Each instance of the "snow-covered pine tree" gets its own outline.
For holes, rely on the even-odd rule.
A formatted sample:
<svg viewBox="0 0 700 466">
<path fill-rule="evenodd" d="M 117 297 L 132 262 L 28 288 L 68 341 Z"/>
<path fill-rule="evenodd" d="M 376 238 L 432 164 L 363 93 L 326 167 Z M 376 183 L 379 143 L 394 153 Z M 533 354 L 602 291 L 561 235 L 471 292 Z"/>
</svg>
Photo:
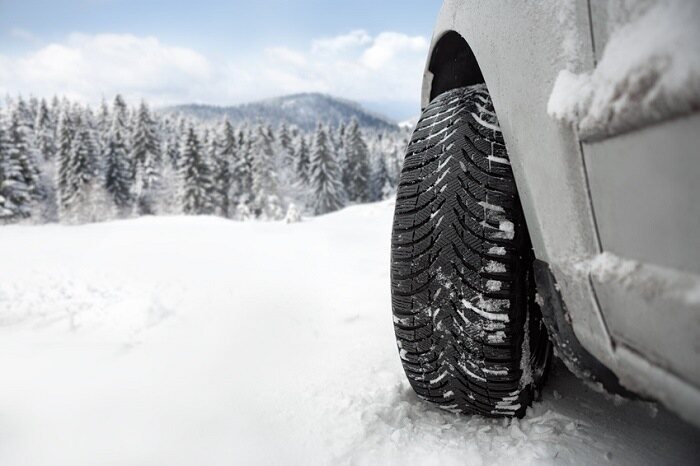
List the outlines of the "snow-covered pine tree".
<svg viewBox="0 0 700 466">
<path fill-rule="evenodd" d="M 309 187 L 310 157 L 309 148 L 307 144 L 305 135 L 301 135 L 300 137 L 295 159 L 295 173 L 298 185 L 301 190 L 305 190 Z"/>
<path fill-rule="evenodd" d="M 34 129 L 34 123 L 35 117 L 30 107 L 24 99 L 20 96 L 19 96 L 16 103 L 15 109 L 13 113 L 15 113 L 14 119 L 16 120 L 18 125 L 32 130 Z"/>
<path fill-rule="evenodd" d="M 57 125 L 59 116 L 60 116 L 61 110 L 61 102 L 59 98 L 55 95 L 54 95 L 51 100 L 50 107 L 50 112 L 55 123 L 55 127 Z"/>
<path fill-rule="evenodd" d="M 155 211 L 159 214 L 172 215 L 182 213 L 177 201 L 176 203 L 172 200 L 177 200 L 180 192 L 180 183 L 178 163 L 181 137 L 178 130 L 179 129 L 178 120 L 168 116 L 159 120 L 157 126 L 161 143 L 161 169 L 159 186 Z"/>
<path fill-rule="evenodd" d="M 179 147 L 182 136 L 180 133 L 180 127 L 175 120 L 166 117 L 163 121 L 161 128 L 163 133 L 161 138 L 163 142 L 163 150 L 164 158 L 169 162 L 171 167 L 178 167 L 177 161 L 179 156 Z"/>
<path fill-rule="evenodd" d="M 93 133 L 87 124 L 80 116 L 75 122 L 77 129 L 70 149 L 66 167 L 59 166 L 59 173 L 63 173 L 65 178 L 64 183 L 59 184 L 59 214 L 61 221 L 70 223 L 90 221 L 95 221 L 93 214 L 95 210 L 91 204 L 93 200 L 93 193 L 97 182 L 96 163 L 98 152 Z"/>
<path fill-rule="evenodd" d="M 338 128 L 336 139 L 336 158 L 338 163 L 339 169 L 343 178 L 343 182 L 345 186 L 345 174 L 347 170 L 347 158 L 345 149 L 347 126 L 343 121 Z"/>
<path fill-rule="evenodd" d="M 294 163 L 294 158 L 292 143 L 288 127 L 283 122 L 278 129 L 277 133 L 276 142 L 274 149 L 276 154 L 275 161 L 275 167 L 278 178 L 278 190 L 281 196 L 287 198 L 293 196 L 296 189 L 296 177 Z"/>
<path fill-rule="evenodd" d="M 354 117 L 346 130 L 344 146 L 345 158 L 345 168 L 343 180 L 350 201 L 359 202 L 367 202 L 370 196 L 369 189 L 369 178 L 370 174 L 369 159 L 369 151 L 366 143 L 360 131 L 358 122 Z"/>
<path fill-rule="evenodd" d="M 111 125 L 112 119 L 111 119 L 109 107 L 105 99 L 103 98 L 100 103 L 97 119 L 98 125 L 97 130 L 103 132 L 107 132 L 111 129 Z"/>
<path fill-rule="evenodd" d="M 232 199 L 232 173 L 234 164 L 237 158 L 236 137 L 234 128 L 226 117 L 221 125 L 217 136 L 218 142 L 218 149 L 215 155 L 214 162 L 216 166 L 214 181 L 217 196 L 219 197 L 219 210 L 217 214 L 226 217 L 232 216 L 236 203 L 236 199 Z"/>
<path fill-rule="evenodd" d="M 392 189 L 392 185 L 389 177 L 385 155 L 382 153 L 378 153 L 375 157 L 372 166 L 369 187 L 370 185 L 370 201 L 375 202 L 383 199 L 391 193 Z"/>
<path fill-rule="evenodd" d="M 34 96 L 30 95 L 28 103 L 28 107 L 29 111 L 28 117 L 31 123 L 29 127 L 32 131 L 34 128 L 34 124 L 36 120 L 38 113 L 39 103 L 39 99 Z"/>
<path fill-rule="evenodd" d="M 252 160 L 251 133 L 245 125 L 237 130 L 235 147 L 236 145 L 235 156 L 230 164 L 231 174 L 231 185 L 229 193 L 229 200 L 230 206 L 234 211 L 234 218 L 239 218 L 243 205 L 247 206 L 246 216 L 251 216 L 250 207 L 248 204 L 252 201 L 252 171 L 253 173 Z"/>
<path fill-rule="evenodd" d="M 277 142 L 279 150 L 279 163 L 280 169 L 285 171 L 285 175 L 292 173 L 293 167 L 293 150 L 292 143 L 287 124 L 283 123 L 280 126 L 278 131 Z"/>
<path fill-rule="evenodd" d="M 302 216 L 301 212 L 294 203 L 291 203 L 288 208 L 284 219 L 286 223 L 297 223 L 302 221 Z"/>
<path fill-rule="evenodd" d="M 44 197 L 44 190 L 41 184 L 39 168 L 35 156 L 36 150 L 33 146 L 33 139 L 31 136 L 32 129 L 26 125 L 23 121 L 26 117 L 21 117 L 21 111 L 17 110 L 11 113 L 10 124 L 8 129 L 10 144 L 10 158 L 16 160 L 21 168 L 21 175 L 29 191 L 33 202 L 38 202 Z"/>
<path fill-rule="evenodd" d="M 337 210 L 343 207 L 345 203 L 340 171 L 336 159 L 330 149 L 326 131 L 320 122 L 316 130 L 310 161 L 310 177 L 311 197 L 310 201 L 313 212 L 317 215 L 323 214 Z"/>
<path fill-rule="evenodd" d="M 131 166 L 123 133 L 124 129 L 119 123 L 117 115 L 114 113 L 112 126 L 106 140 L 106 145 L 103 162 L 104 168 L 104 187 L 120 214 L 125 216 L 130 210 L 132 205 L 131 178 Z"/>
<path fill-rule="evenodd" d="M 39 156 L 42 160 L 47 161 L 52 160 L 55 152 L 55 126 L 46 100 L 42 99 L 39 104 L 37 111 L 37 117 L 35 121 L 34 128 L 35 134 L 34 138 Z"/>
<path fill-rule="evenodd" d="M 253 143 L 251 148 L 252 152 L 252 209 L 257 218 L 263 217 L 271 219 L 277 219 L 280 215 L 279 209 L 280 203 L 278 192 L 277 178 L 277 174 L 275 170 L 274 159 L 273 144 L 267 127 L 262 125 L 258 125 Z"/>
<path fill-rule="evenodd" d="M 117 124 L 124 139 L 124 142 L 127 149 L 127 154 L 131 154 L 131 142 L 130 138 L 131 134 L 131 122 L 129 109 L 123 97 L 119 94 L 117 94 L 114 99 L 112 106 L 112 125 Z"/>
<path fill-rule="evenodd" d="M 57 206 L 55 181 L 56 177 L 55 170 L 56 165 L 54 160 L 57 149 L 56 140 L 56 124 L 55 120 L 56 114 L 53 113 L 53 106 L 51 109 L 44 98 L 39 103 L 34 128 L 34 143 L 36 150 L 36 155 L 35 159 L 39 168 L 39 175 L 44 197 L 39 207 L 38 217 L 46 221 L 57 221 Z"/>
<path fill-rule="evenodd" d="M 403 163 L 403 150 L 395 146 L 391 148 L 391 149 L 387 157 L 387 170 L 391 185 L 395 187 L 397 186 L 401 171 Z"/>
<path fill-rule="evenodd" d="M 107 149 L 108 139 L 112 124 L 112 120 L 107 103 L 103 98 L 100 104 L 96 119 L 96 133 L 95 137 L 98 148 L 103 158 Z"/>
<path fill-rule="evenodd" d="M 55 158 L 56 162 L 56 176 L 57 206 L 59 211 L 67 209 L 69 188 L 68 188 L 71 165 L 70 167 L 71 149 L 74 136 L 73 123 L 69 111 L 64 107 L 59 118 L 59 122 L 57 128 L 57 150 Z"/>
<path fill-rule="evenodd" d="M 155 213 L 161 172 L 161 151 L 160 142 L 156 130 L 156 122 L 152 119 L 147 104 L 142 101 L 136 114 L 136 120 L 134 126 L 130 158 L 134 170 L 133 195 L 136 202 L 136 208 L 139 214 L 151 215 Z"/>
<path fill-rule="evenodd" d="M 23 173 L 22 164 L 17 158 L 18 152 L 11 149 L 11 140 L 9 132 L 5 125 L 3 119 L 0 119 L 0 222 L 5 223 L 28 217 L 31 213 L 33 200 L 30 188 L 26 183 Z"/>
<path fill-rule="evenodd" d="M 187 130 L 181 149 L 179 170 L 181 182 L 181 192 L 180 196 L 182 211 L 188 215 L 198 215 L 211 213 L 212 203 L 209 197 L 213 184 L 206 158 L 205 152 L 201 145 L 193 126 L 190 126 Z"/>
<path fill-rule="evenodd" d="M 240 202 L 236 207 L 234 217 L 234 219 L 241 221 L 246 221 L 254 219 L 254 217 L 251 212 L 246 202 Z"/>
</svg>

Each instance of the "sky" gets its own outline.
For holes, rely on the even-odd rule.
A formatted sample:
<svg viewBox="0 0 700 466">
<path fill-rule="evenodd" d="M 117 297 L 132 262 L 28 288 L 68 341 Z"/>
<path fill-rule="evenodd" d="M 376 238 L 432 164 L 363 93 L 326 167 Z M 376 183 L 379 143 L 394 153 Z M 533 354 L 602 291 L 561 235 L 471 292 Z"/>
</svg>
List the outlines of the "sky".
<svg viewBox="0 0 700 466">
<path fill-rule="evenodd" d="M 216 0 L 212 1 L 154 0 L 0 0 L 0 93 L 34 95 L 42 98 L 60 94 L 91 104 L 120 92 L 130 100 L 145 99 L 156 106 L 193 102 L 220 105 L 229 105 L 299 92 L 321 92 L 358 101 L 397 120 L 409 118 L 419 113 L 420 83 L 433 26 L 442 0 Z"/>
</svg>

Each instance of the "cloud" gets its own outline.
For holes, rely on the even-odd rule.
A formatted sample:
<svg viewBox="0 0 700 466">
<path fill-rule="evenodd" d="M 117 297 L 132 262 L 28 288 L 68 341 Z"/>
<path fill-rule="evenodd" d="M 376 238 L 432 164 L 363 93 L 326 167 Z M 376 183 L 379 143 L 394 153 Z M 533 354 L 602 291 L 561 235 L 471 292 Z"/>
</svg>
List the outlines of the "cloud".
<svg viewBox="0 0 700 466">
<path fill-rule="evenodd" d="M 304 66 L 308 63 L 305 55 L 299 52 L 282 46 L 266 48 L 266 53 L 270 59 L 282 61 L 284 63 L 295 66 Z"/>
<path fill-rule="evenodd" d="M 411 37 L 401 34 L 388 32 L 379 34 L 368 49 L 364 51 L 361 58 L 362 63 L 370 69 L 380 69 L 388 65 L 392 65 L 394 60 L 403 54 L 422 53 L 428 46 L 427 41 L 422 37 Z"/>
<path fill-rule="evenodd" d="M 31 32 L 27 30 L 17 27 L 13 27 L 9 29 L 8 34 L 13 39 L 25 42 L 32 44 L 38 44 L 40 41 L 37 36 L 36 36 Z"/>
<path fill-rule="evenodd" d="M 333 37 L 320 38 L 311 42 L 307 48 L 295 49 L 284 46 L 274 46 L 235 61 L 218 61 L 190 48 L 168 45 L 153 37 L 144 37 L 125 34 L 71 34 L 62 42 L 45 45 L 25 55 L 14 57 L 0 55 L 0 90 L 43 96 L 62 95 L 88 102 L 95 102 L 119 92 L 132 99 L 144 98 L 156 104 L 194 102 L 229 104 L 296 92 L 324 92 L 351 99 L 366 101 L 417 102 L 420 92 L 420 83 L 428 42 L 424 37 L 387 32 L 372 36 L 362 29 Z"/>
<path fill-rule="evenodd" d="M 101 34 L 95 35 L 71 34 L 64 43 L 53 43 L 20 57 L 4 60 L 10 63 L 5 76 L 0 77 L 10 82 L 0 82 L 0 86 L 13 91 L 42 95 L 63 94 L 83 101 L 94 102 L 104 95 L 109 96 L 118 92 L 146 97 L 159 101 L 183 98 L 195 98 L 190 85 L 197 83 L 203 83 L 212 78 L 212 67 L 206 58 L 190 49 L 165 45 L 153 37 L 139 37 L 126 34 Z"/>
<path fill-rule="evenodd" d="M 368 45 L 372 43 L 372 38 L 365 30 L 355 30 L 347 34 L 339 35 L 334 37 L 317 39 L 312 42 L 312 52 L 317 53 L 336 53 L 344 51 L 350 48 Z"/>
<path fill-rule="evenodd" d="M 394 32 L 385 32 L 373 37 L 364 31 L 354 31 L 347 34 L 313 41 L 310 48 L 305 51 L 296 51 L 299 56 L 304 58 L 302 66 L 292 66 L 271 62 L 266 62 L 264 68 L 268 70 L 268 75 L 283 92 L 323 91 L 356 100 L 373 101 L 389 100 L 398 101 L 409 101 L 418 99 L 423 68 L 428 47 L 428 41 L 423 37 L 417 36 L 413 37 Z"/>
</svg>

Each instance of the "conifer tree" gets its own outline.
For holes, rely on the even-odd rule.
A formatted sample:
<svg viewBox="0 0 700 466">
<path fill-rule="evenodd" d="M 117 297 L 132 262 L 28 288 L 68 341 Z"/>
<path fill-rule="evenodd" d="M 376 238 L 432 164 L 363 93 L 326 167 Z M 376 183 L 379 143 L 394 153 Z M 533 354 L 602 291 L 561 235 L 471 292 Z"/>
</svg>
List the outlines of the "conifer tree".
<svg viewBox="0 0 700 466">
<path fill-rule="evenodd" d="M 387 168 L 386 160 L 384 154 L 379 153 L 376 158 L 370 179 L 370 195 L 371 193 L 370 201 L 375 202 L 383 199 L 389 195 L 392 189 Z"/>
<path fill-rule="evenodd" d="M 293 149 L 289 130 L 286 124 L 282 123 L 278 129 L 277 134 L 275 148 L 275 168 L 277 173 L 278 183 L 278 191 L 281 197 L 288 197 L 293 194 L 296 188 L 296 182 L 295 169 L 293 155 Z"/>
<path fill-rule="evenodd" d="M 34 126 L 36 147 L 41 159 L 45 161 L 52 160 L 56 149 L 54 137 L 55 135 L 55 129 L 50 110 L 49 111 L 48 105 L 44 99 L 42 99 L 39 104 L 37 111 L 37 116 Z"/>
<path fill-rule="evenodd" d="M 343 179 L 343 183 L 345 183 L 345 175 L 347 167 L 347 160 L 345 147 L 346 139 L 347 126 L 343 121 L 339 126 L 337 135 L 336 140 L 336 157 Z"/>
<path fill-rule="evenodd" d="M 171 119 L 166 118 L 163 123 L 163 130 L 164 134 L 163 149 L 164 158 L 169 162 L 171 167 L 177 167 L 178 163 L 180 139 L 182 133 L 179 125 Z"/>
<path fill-rule="evenodd" d="M 54 160 L 57 149 L 55 112 L 52 106 L 51 109 L 44 98 L 38 104 L 35 122 L 33 139 L 35 148 L 35 160 L 39 169 L 39 183 L 42 188 L 42 201 L 39 205 L 37 211 L 37 216 L 46 221 L 57 221 L 57 212 L 55 178 L 55 169 L 56 165 Z"/>
<path fill-rule="evenodd" d="M 44 192 L 40 182 L 39 170 L 35 156 L 35 151 L 31 146 L 33 141 L 30 135 L 32 130 L 22 123 L 21 113 L 17 109 L 11 116 L 9 130 L 9 143 L 10 158 L 16 161 L 19 165 L 24 183 L 29 191 L 32 201 L 39 201 L 42 199 Z"/>
<path fill-rule="evenodd" d="M 193 127 L 190 126 L 183 141 L 180 157 L 180 165 L 179 169 L 181 182 L 181 205 L 184 213 L 190 215 L 206 214 L 211 213 L 212 202 L 209 196 L 212 190 L 213 183 L 211 177 L 208 164 L 206 163 L 204 151 Z"/>
<path fill-rule="evenodd" d="M 130 118 L 128 106 L 121 95 L 117 94 L 113 102 L 112 109 L 112 125 L 118 125 L 120 132 L 123 138 L 127 153 L 129 156 L 131 153 L 131 139 L 130 141 L 131 131 Z M 133 174 L 133 167 L 132 169 L 132 176 Z"/>
<path fill-rule="evenodd" d="M 399 150 L 397 147 L 393 147 L 390 151 L 387 160 L 387 169 L 390 182 L 391 186 L 397 186 L 403 163 L 403 150 Z"/>
<path fill-rule="evenodd" d="M 208 188 L 207 198 L 209 199 L 210 204 L 208 213 L 217 214 L 221 213 L 221 206 L 222 200 L 219 194 L 216 183 L 218 174 L 218 163 L 217 163 L 219 147 L 219 142 L 215 128 L 211 129 L 207 127 L 204 130 L 204 135 L 202 139 L 202 146 L 204 154 L 204 161 L 210 174 L 211 183 Z"/>
<path fill-rule="evenodd" d="M 309 175 L 310 155 L 308 146 L 306 142 L 306 138 L 302 135 L 300 138 L 295 160 L 295 172 L 299 189 L 305 189 L 309 184 Z"/>
<path fill-rule="evenodd" d="M 237 156 L 236 141 L 236 136 L 233 128 L 228 119 L 225 119 L 221 125 L 220 132 L 218 136 L 218 149 L 216 153 L 214 162 L 216 166 L 214 181 L 216 193 L 220 200 L 219 202 L 220 210 L 217 214 L 227 217 L 233 214 L 232 207 L 236 201 L 231 199 L 232 194 L 232 169 Z"/>
<path fill-rule="evenodd" d="M 292 164 L 293 161 L 292 156 L 293 153 L 291 140 L 287 124 L 283 123 L 280 126 L 277 139 L 279 147 L 279 155 L 280 168 L 287 172 L 291 172 Z"/>
<path fill-rule="evenodd" d="M 343 182 L 347 191 L 349 200 L 356 202 L 367 202 L 370 196 L 369 189 L 369 178 L 370 174 L 369 159 L 369 151 L 366 143 L 360 131 L 357 120 L 353 118 L 350 124 L 346 129 L 344 147 L 345 157 L 345 162 Z"/>
<path fill-rule="evenodd" d="M 142 101 L 136 114 L 130 158 L 134 170 L 133 195 L 136 202 L 136 207 L 140 214 L 151 214 L 155 213 L 156 198 L 159 186 L 161 171 L 161 161 L 160 142 L 157 136 L 155 123 L 151 116 L 146 103 Z"/>
<path fill-rule="evenodd" d="M 56 183 L 57 197 L 57 201 L 59 212 L 67 209 L 68 201 L 68 188 L 70 173 L 70 169 L 71 149 L 74 135 L 73 126 L 69 112 L 64 108 L 60 116 L 57 133 L 56 172 L 57 176 Z"/>
<path fill-rule="evenodd" d="M 246 127 L 239 129 L 237 133 L 235 157 L 231 165 L 231 186 L 229 195 L 231 206 L 236 206 L 236 212 L 240 211 L 242 206 L 250 203 L 252 199 L 252 174 L 253 170 L 252 161 L 251 134 Z M 245 215 L 251 216 L 249 208 Z M 235 217 L 240 217 L 237 213 Z"/>
<path fill-rule="evenodd" d="M 59 185 L 59 214 L 62 221 L 69 222 L 79 222 L 91 220 L 90 215 L 85 214 L 92 210 L 92 195 L 94 188 L 97 174 L 96 172 L 97 148 L 92 131 L 80 117 L 76 122 L 78 128 L 72 142 L 67 162 L 63 159 L 60 163 L 67 163 L 67 167 L 60 167 L 58 172 L 64 174 L 64 182 Z"/>
<path fill-rule="evenodd" d="M 13 118 L 17 123 L 20 127 L 27 128 L 33 131 L 34 127 L 34 117 L 29 105 L 28 106 L 27 102 L 19 95 L 14 112 L 15 116 Z"/>
<path fill-rule="evenodd" d="M 259 125 L 256 132 L 255 139 L 252 145 L 252 190 L 253 197 L 252 207 L 254 212 L 257 217 L 267 216 L 271 217 L 278 216 L 279 199 L 278 195 L 277 176 L 274 164 L 274 154 L 268 129 L 262 125 Z"/>
<path fill-rule="evenodd" d="M 58 97 L 54 95 L 51 100 L 50 108 L 50 112 L 56 124 L 57 124 L 57 120 L 61 112 L 61 102 Z"/>
<path fill-rule="evenodd" d="M 119 211 L 123 214 L 129 210 L 132 204 L 131 181 L 131 170 L 126 145 L 124 140 L 123 129 L 119 123 L 115 114 L 110 132 L 107 137 L 104 155 L 104 186 L 106 191 Z"/>
<path fill-rule="evenodd" d="M 96 134 L 95 138 L 98 145 L 98 149 L 103 158 L 107 149 L 109 136 L 112 124 L 112 120 L 110 115 L 109 108 L 105 100 L 102 98 L 98 111 L 96 121 Z"/>
<path fill-rule="evenodd" d="M 31 189 L 27 184 L 23 172 L 22 163 L 18 158 L 19 152 L 12 150 L 12 143 L 8 129 L 5 127 L 4 122 L 0 118 L 0 222 L 7 222 L 27 217 L 31 214 L 32 198 Z"/>
<path fill-rule="evenodd" d="M 323 126 L 319 123 L 314 137 L 314 141 L 310 161 L 310 172 L 311 200 L 313 212 L 318 215 L 323 214 L 337 210 L 344 206 L 344 197 L 341 176 L 337 162 L 333 154 L 330 149 L 327 134 Z"/>
</svg>

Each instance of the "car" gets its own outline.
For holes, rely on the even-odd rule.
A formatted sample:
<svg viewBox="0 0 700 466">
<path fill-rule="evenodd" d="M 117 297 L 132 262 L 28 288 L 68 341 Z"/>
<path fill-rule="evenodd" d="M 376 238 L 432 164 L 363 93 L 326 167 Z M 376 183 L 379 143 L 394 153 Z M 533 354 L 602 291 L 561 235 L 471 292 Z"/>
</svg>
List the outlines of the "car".
<svg viewBox="0 0 700 466">
<path fill-rule="evenodd" d="M 392 237 L 391 284 L 394 327 L 400 358 L 409 381 L 418 396 L 450 411 L 498 417 L 522 417 L 541 391 L 554 354 L 595 389 L 623 396 L 657 400 L 689 422 L 700 425 L 700 87 L 700 5 L 692 0 L 524 2 L 517 1 L 445 0 L 438 17 L 423 79 L 422 114 L 409 142 L 397 191 Z"/>
</svg>

